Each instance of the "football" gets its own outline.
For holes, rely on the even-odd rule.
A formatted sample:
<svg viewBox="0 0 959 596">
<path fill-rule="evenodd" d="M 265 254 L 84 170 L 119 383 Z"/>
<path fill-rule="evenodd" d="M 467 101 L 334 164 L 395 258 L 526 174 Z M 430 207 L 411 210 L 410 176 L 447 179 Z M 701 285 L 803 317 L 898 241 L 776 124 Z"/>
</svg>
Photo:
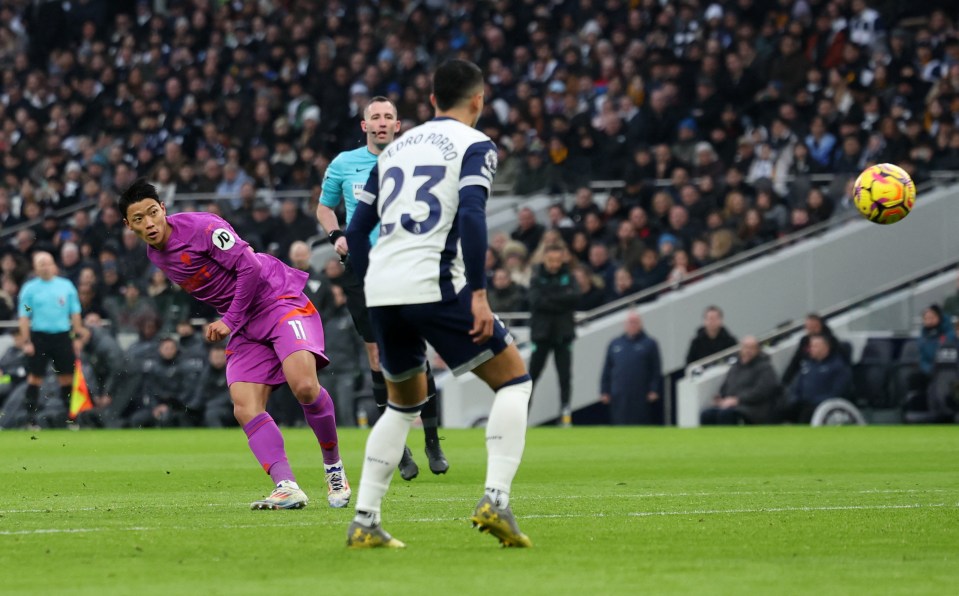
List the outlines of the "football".
<svg viewBox="0 0 959 596">
<path fill-rule="evenodd" d="M 871 166 L 863 171 L 856 180 L 854 190 L 854 202 L 860 213 L 871 222 L 887 225 L 895 223 L 906 217 L 914 207 L 916 195 L 915 185 L 908 173 L 897 165 L 885 163 Z"/>
</svg>

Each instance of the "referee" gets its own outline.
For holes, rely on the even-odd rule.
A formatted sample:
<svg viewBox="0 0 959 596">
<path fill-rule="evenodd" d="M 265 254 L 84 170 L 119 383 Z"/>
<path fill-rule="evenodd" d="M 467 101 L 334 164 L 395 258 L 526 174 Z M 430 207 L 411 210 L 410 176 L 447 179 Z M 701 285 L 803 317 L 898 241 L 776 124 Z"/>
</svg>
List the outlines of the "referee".
<svg viewBox="0 0 959 596">
<path fill-rule="evenodd" d="M 75 358 L 71 333 L 71 326 L 75 336 L 84 336 L 86 331 L 81 322 L 81 310 L 77 290 L 71 281 L 57 275 L 58 271 L 51 253 L 39 251 L 33 255 L 33 266 L 35 277 L 23 285 L 19 295 L 19 330 L 25 341 L 23 351 L 27 358 L 27 388 L 25 405 L 30 425 L 36 425 L 40 390 L 48 362 L 52 362 L 59 381 L 61 397 L 68 411 L 75 365 Z"/>
</svg>

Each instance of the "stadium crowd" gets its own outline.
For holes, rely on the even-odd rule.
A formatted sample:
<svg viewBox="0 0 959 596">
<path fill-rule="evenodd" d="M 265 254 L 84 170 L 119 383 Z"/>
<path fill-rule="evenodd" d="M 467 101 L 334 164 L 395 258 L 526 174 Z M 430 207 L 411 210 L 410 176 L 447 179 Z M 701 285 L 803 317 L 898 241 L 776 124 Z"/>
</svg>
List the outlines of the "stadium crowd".
<svg viewBox="0 0 959 596">
<path fill-rule="evenodd" d="M 497 183 L 520 195 L 546 193 L 557 198 L 543 222 L 532 209 L 519 209 L 515 231 L 492 236 L 487 261 L 493 309 L 512 312 L 529 308 L 527 290 L 548 245 L 564 245 L 580 294 L 577 309 L 587 310 L 660 283 L 851 209 L 851 180 L 869 162 L 898 162 L 921 184 L 933 171 L 959 169 L 959 36 L 950 15 L 937 4 L 852 0 L 559 0 L 287 1 L 225 2 L 202 0 L 60 2 L 11 0 L 0 5 L 0 320 L 15 320 L 18 290 L 28 276 L 30 254 L 41 248 L 55 255 L 62 275 L 76 283 L 86 321 L 109 321 L 102 335 L 140 337 L 130 350 L 180 329 L 178 353 L 186 353 L 184 320 L 212 316 L 155 270 L 113 206 L 119 192 L 140 176 L 155 183 L 171 209 L 204 209 L 221 213 L 252 245 L 308 270 L 310 252 L 299 243 L 322 234 L 313 215 L 326 165 L 339 152 L 361 144 L 360 118 L 371 96 L 392 98 L 406 129 L 429 119 L 429 72 L 444 59 L 459 56 L 479 63 L 487 76 L 487 104 L 479 125 L 500 147 Z M 342 271 L 335 260 L 311 273 L 313 297 L 326 317 L 335 317 L 338 302 L 330 289 Z M 602 202 L 589 186 L 596 181 L 621 181 Z M 203 345 L 198 366 L 208 364 Z"/>
</svg>

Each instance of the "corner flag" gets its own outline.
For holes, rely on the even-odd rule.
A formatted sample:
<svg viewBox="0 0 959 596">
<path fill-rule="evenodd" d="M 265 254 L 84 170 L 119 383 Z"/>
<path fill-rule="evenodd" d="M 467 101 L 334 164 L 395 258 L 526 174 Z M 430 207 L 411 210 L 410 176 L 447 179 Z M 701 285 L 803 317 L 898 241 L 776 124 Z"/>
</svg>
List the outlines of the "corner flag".
<svg viewBox="0 0 959 596">
<path fill-rule="evenodd" d="M 81 363 L 78 358 L 75 363 L 75 370 L 69 407 L 69 419 L 74 421 L 80 412 L 94 408 L 83 372 Z"/>
</svg>

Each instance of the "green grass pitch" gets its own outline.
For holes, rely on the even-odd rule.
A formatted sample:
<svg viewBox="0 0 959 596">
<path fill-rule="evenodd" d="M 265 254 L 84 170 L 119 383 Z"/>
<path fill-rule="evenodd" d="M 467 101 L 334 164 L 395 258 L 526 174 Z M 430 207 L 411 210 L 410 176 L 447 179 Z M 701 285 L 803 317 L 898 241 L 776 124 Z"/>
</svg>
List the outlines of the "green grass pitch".
<svg viewBox="0 0 959 596">
<path fill-rule="evenodd" d="M 73 432 L 0 432 L 0 594 L 454 594 L 817 594 L 955 594 L 959 583 L 959 429 L 952 427 L 782 427 L 681 430 L 640 428 L 536 428 L 529 431 L 524 463 L 514 484 L 513 508 L 534 549 L 500 549 L 494 538 L 473 531 L 467 519 L 480 496 L 486 461 L 480 430 L 445 430 L 444 447 L 452 465 L 449 475 L 434 477 L 426 470 L 421 431 L 414 430 L 409 441 L 421 466 L 421 476 L 408 484 L 396 475 L 384 506 L 384 527 L 409 546 L 404 550 L 347 551 L 343 542 L 352 511 L 327 508 L 319 449 L 308 429 L 285 429 L 288 452 L 299 481 L 313 501 L 301 511 L 249 511 L 249 502 L 270 492 L 269 480 L 257 467 L 240 430 Z M 367 430 L 341 430 L 342 455 L 356 491 Z"/>
</svg>

